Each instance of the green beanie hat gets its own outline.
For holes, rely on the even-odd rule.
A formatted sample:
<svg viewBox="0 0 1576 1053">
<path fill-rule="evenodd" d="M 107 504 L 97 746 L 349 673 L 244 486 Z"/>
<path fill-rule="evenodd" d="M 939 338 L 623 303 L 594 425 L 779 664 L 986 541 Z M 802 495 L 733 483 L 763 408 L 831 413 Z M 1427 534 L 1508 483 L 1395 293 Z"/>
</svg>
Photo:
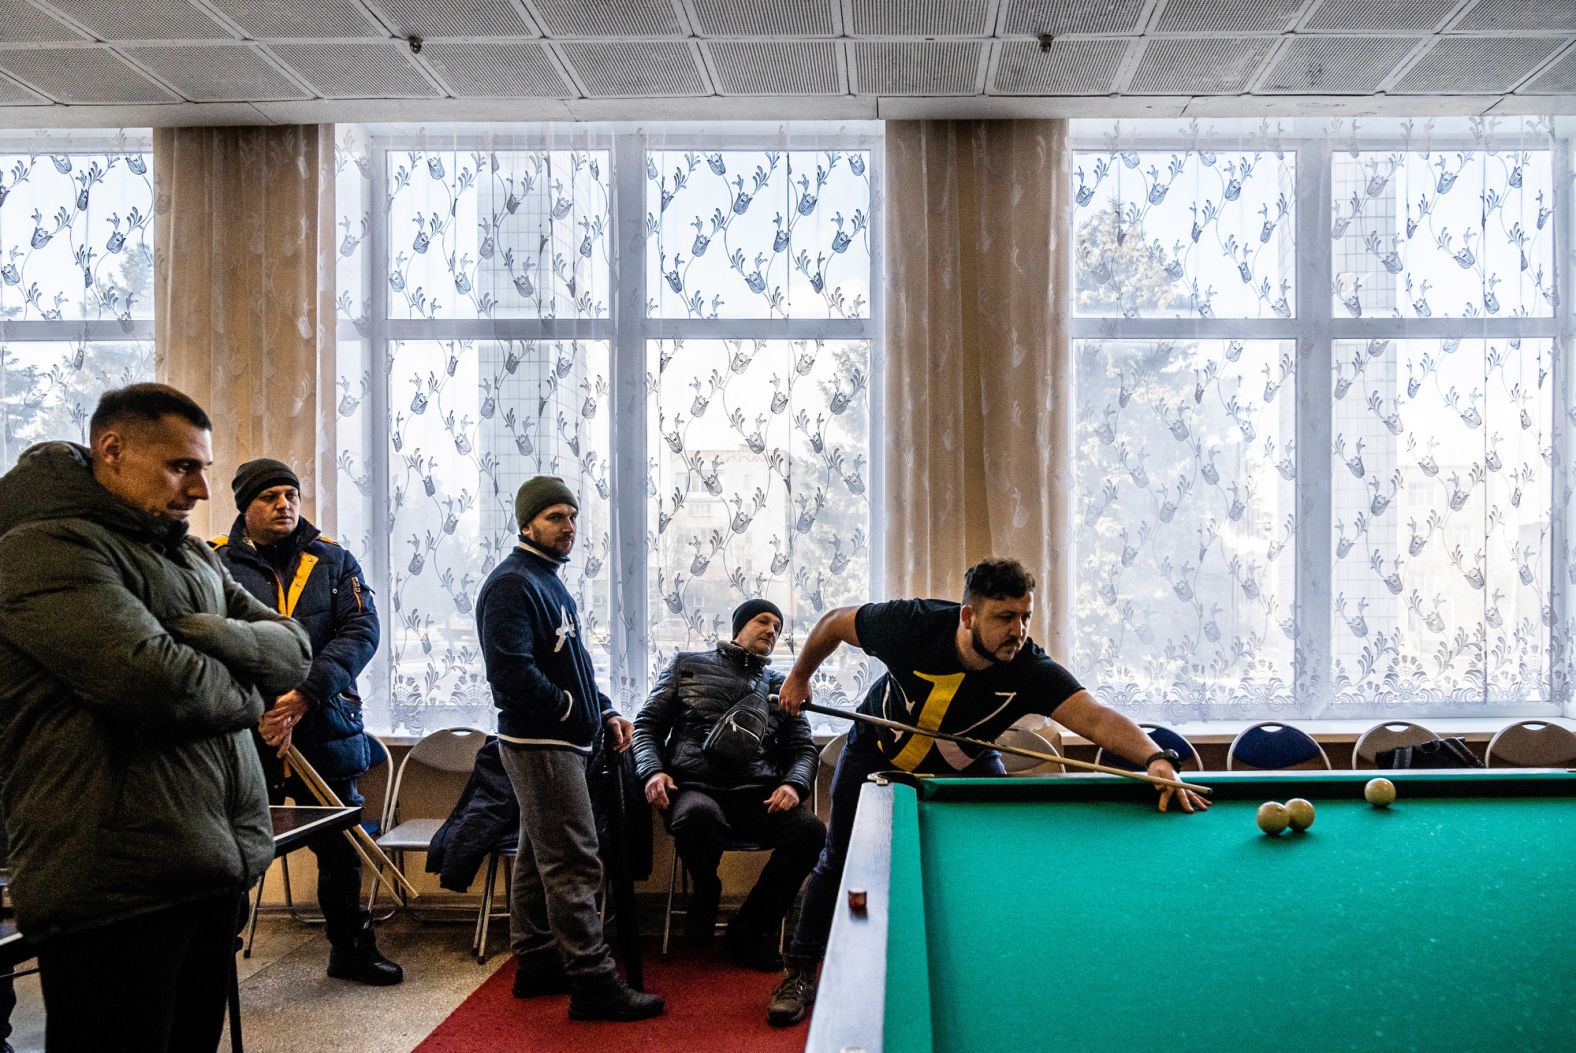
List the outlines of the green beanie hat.
<svg viewBox="0 0 1576 1053">
<path fill-rule="evenodd" d="M 539 475 L 533 477 L 522 484 L 517 493 L 515 507 L 518 529 L 523 529 L 546 508 L 562 503 L 569 504 L 578 510 L 578 501 L 573 493 L 560 477 Z"/>
</svg>

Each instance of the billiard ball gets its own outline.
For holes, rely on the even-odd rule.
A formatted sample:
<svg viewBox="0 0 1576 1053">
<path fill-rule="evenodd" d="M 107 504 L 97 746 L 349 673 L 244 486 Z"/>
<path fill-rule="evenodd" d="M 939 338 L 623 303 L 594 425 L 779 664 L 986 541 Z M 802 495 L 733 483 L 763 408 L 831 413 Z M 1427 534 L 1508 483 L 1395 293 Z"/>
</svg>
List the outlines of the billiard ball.
<svg viewBox="0 0 1576 1053">
<path fill-rule="evenodd" d="M 1395 801 L 1397 793 L 1394 783 L 1384 778 L 1376 778 L 1369 781 L 1365 786 L 1364 795 L 1366 801 L 1377 808 L 1385 808 Z"/>
<path fill-rule="evenodd" d="M 1289 819 L 1286 806 L 1278 802 L 1266 802 L 1259 807 L 1256 814 L 1256 821 L 1259 828 L 1265 833 L 1272 836 L 1277 835 L 1286 829 Z"/>
<path fill-rule="evenodd" d="M 1294 798 L 1285 803 L 1289 826 L 1295 832 L 1303 831 L 1312 825 L 1315 819 L 1315 807 L 1308 799 Z"/>
</svg>

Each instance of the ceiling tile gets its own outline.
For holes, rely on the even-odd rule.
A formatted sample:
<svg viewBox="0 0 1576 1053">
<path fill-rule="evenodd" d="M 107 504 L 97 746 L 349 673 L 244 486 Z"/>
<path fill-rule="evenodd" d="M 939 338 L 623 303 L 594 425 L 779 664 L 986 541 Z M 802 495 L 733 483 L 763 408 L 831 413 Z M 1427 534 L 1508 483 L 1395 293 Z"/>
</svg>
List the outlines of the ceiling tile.
<svg viewBox="0 0 1576 1053">
<path fill-rule="evenodd" d="M 1199 34 L 1281 33 L 1290 30 L 1310 0 L 1168 0 L 1153 26 L 1154 32 Z"/>
<path fill-rule="evenodd" d="M 38 94 L 5 77 L 0 76 L 0 106 L 49 105 L 49 100 Z"/>
<path fill-rule="evenodd" d="M 841 12 L 838 0 L 691 0 L 690 7 L 697 33 L 704 36 L 829 37 L 841 36 Z"/>
<path fill-rule="evenodd" d="M 511 0 L 367 0 L 393 34 L 400 37 L 539 37 L 537 29 Z"/>
<path fill-rule="evenodd" d="M 124 49 L 126 55 L 172 86 L 188 100 L 196 102 L 234 102 L 302 100 L 312 98 L 312 94 L 275 68 L 253 44 L 222 44 L 196 47 L 137 47 Z"/>
<path fill-rule="evenodd" d="M 946 95 L 973 95 L 979 92 L 986 47 L 983 43 L 962 41 L 936 42 L 855 42 L 849 45 L 852 49 L 854 89 L 858 94 L 939 96 Z"/>
<path fill-rule="evenodd" d="M 1437 37 L 1421 59 L 1390 89 L 1397 94 L 1443 94 L 1500 93 L 1510 91 L 1566 43 L 1558 39 L 1515 37 L 1480 38 L 1466 37 Z"/>
<path fill-rule="evenodd" d="M 0 51 L 0 70 L 55 100 L 66 104 L 97 105 L 178 102 L 179 98 L 123 62 L 106 47 L 81 48 L 35 48 Z"/>
<path fill-rule="evenodd" d="M 1134 95 L 1183 95 L 1238 94 L 1246 92 L 1256 72 L 1277 43 L 1275 38 L 1247 37 L 1220 39 L 1151 39 L 1146 41 L 1127 92 Z"/>
<path fill-rule="evenodd" d="M 1129 34 L 1142 32 L 1146 3 L 1142 0 L 1005 0 L 1001 20 L 1001 35 Z"/>
<path fill-rule="evenodd" d="M 590 98 L 710 96 L 713 92 L 694 47 L 689 43 L 645 42 L 590 42 L 557 44 L 559 51 Z"/>
<path fill-rule="evenodd" d="M 578 93 L 562 76 L 542 43 L 535 41 L 465 41 L 431 40 L 426 43 L 421 56 L 458 97 L 506 98 L 511 97 L 554 98 L 578 98 Z"/>
<path fill-rule="evenodd" d="M 305 38 L 385 37 L 386 33 L 372 21 L 364 8 L 353 0 L 312 0 L 308 4 L 298 0 L 206 0 L 210 5 L 239 26 L 249 36 L 255 39 Z"/>
<path fill-rule="evenodd" d="M 436 98 L 442 95 L 412 63 L 408 46 L 402 41 L 323 40 L 274 42 L 267 45 L 268 50 L 300 75 L 320 97 L 328 98 L 357 99 L 376 98 Z"/>
<path fill-rule="evenodd" d="M 22 0 L 0 0 L 0 43 L 51 43 L 80 41 L 90 39 L 87 34 L 63 22 L 37 7 Z"/>
<path fill-rule="evenodd" d="M 1576 95 L 1576 48 L 1572 48 L 1560 59 L 1520 89 L 1520 94 L 1553 95 Z"/>
<path fill-rule="evenodd" d="M 719 95 L 843 95 L 846 89 L 840 45 L 831 41 L 759 42 L 714 42 L 703 43 L 702 48 L 710 56 Z"/>
<path fill-rule="evenodd" d="M 1301 28 L 1301 32 L 1330 33 L 1347 35 L 1368 33 L 1416 35 L 1436 31 L 1449 14 L 1459 6 L 1460 0 L 1323 0 L 1311 9 Z"/>
<path fill-rule="evenodd" d="M 1576 0 L 1477 0 L 1449 27 L 1452 31 L 1497 33 L 1504 32 L 1562 33 L 1576 32 Z"/>
<path fill-rule="evenodd" d="M 989 89 L 990 93 L 1001 95 L 1103 95 L 1111 92 L 1130 42 L 1114 40 L 1057 40 L 1044 52 L 1036 41 L 1004 41 L 999 43 Z"/>
<path fill-rule="evenodd" d="M 1304 36 L 1295 38 L 1262 79 L 1257 90 L 1265 94 L 1371 95 L 1417 48 L 1423 38 L 1333 36 Z"/>
<path fill-rule="evenodd" d="M 959 36 L 968 37 L 990 37 L 994 32 L 997 10 L 997 0 L 849 0 L 850 34 L 856 36 L 937 37 Z"/>
<path fill-rule="evenodd" d="M 527 7 L 550 35 L 556 37 L 682 37 L 690 35 L 688 25 L 674 0 L 526 0 Z"/>
<path fill-rule="evenodd" d="M 186 0 L 49 0 L 50 5 L 105 41 L 233 39 L 234 33 Z"/>
</svg>

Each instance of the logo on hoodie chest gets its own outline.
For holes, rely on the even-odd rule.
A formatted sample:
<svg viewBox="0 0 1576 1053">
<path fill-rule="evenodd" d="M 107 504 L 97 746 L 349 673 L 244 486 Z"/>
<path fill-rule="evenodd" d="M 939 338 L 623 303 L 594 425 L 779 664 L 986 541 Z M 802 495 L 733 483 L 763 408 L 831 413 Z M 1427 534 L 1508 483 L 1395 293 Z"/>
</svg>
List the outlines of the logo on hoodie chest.
<svg viewBox="0 0 1576 1053">
<path fill-rule="evenodd" d="M 554 653 L 561 652 L 568 638 L 577 636 L 574 620 L 565 607 L 560 604 L 560 614 L 561 622 L 555 632 L 557 638 L 554 649 Z"/>
</svg>

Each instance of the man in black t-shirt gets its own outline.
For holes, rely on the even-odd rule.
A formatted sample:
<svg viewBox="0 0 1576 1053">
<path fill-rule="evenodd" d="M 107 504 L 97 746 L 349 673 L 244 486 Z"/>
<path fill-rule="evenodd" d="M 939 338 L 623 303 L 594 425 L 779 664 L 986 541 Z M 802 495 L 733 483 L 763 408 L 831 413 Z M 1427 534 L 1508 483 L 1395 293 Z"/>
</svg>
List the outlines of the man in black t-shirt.
<svg viewBox="0 0 1576 1053">
<path fill-rule="evenodd" d="M 780 705 L 794 715 L 810 697 L 810 677 L 839 644 L 853 644 L 884 663 L 888 671 L 874 683 L 857 711 L 924 729 L 991 741 L 1026 714 L 1045 715 L 1108 751 L 1143 764 L 1151 776 L 1177 780 L 1177 754 L 1162 750 L 1129 718 L 1095 701 L 1073 676 L 1026 636 L 1033 607 L 1034 578 L 1016 559 L 987 559 L 966 571 L 963 604 L 937 600 L 904 600 L 833 609 L 814 626 L 780 691 Z M 799 1022 L 815 999 L 817 970 L 824 953 L 861 786 L 872 772 L 894 769 L 925 774 L 1002 775 L 1003 767 L 996 751 L 855 722 L 833 777 L 827 841 L 809 880 L 787 960 L 788 972 L 773 993 L 767 1020 L 778 1027 Z M 1195 793 L 1161 787 L 1158 807 L 1165 812 L 1174 798 L 1186 812 L 1208 809 L 1208 801 Z"/>
</svg>

